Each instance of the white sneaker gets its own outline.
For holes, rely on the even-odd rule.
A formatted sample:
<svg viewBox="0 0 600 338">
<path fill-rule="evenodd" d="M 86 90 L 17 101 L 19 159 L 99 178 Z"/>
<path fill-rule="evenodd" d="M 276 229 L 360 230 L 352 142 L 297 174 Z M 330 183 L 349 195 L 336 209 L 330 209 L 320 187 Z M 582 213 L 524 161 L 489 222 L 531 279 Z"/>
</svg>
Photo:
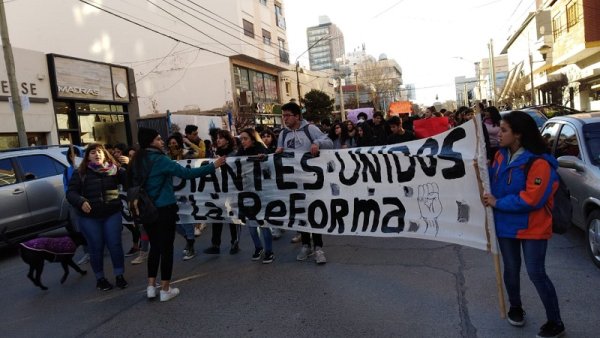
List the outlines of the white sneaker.
<svg viewBox="0 0 600 338">
<path fill-rule="evenodd" d="M 282 233 L 281 229 L 275 227 L 271 227 L 272 236 L 274 240 L 276 240 L 282 237 Z"/>
<path fill-rule="evenodd" d="M 147 286 L 147 298 L 150 299 L 154 299 L 156 296 L 157 290 L 161 289 L 159 288 L 161 287 L 151 286 Z"/>
<path fill-rule="evenodd" d="M 296 258 L 299 261 L 304 261 L 310 256 L 314 253 L 313 252 L 309 245 L 303 245 L 300 252 L 299 253 Z"/>
<path fill-rule="evenodd" d="M 140 251 L 139 256 L 134 259 L 131 262 L 132 265 L 137 265 L 142 263 L 146 261 L 148 256 L 148 252 L 142 251 Z"/>
<path fill-rule="evenodd" d="M 82 258 L 77 261 L 77 265 L 82 265 L 88 263 L 90 259 L 89 253 L 85 253 L 82 257 Z"/>
<path fill-rule="evenodd" d="M 315 256 L 315 260 L 318 265 L 321 265 L 326 263 L 327 262 L 326 259 L 324 252 L 321 247 L 316 247 L 314 252 Z"/>
<path fill-rule="evenodd" d="M 160 301 L 163 302 L 168 301 L 174 298 L 179 295 L 180 292 L 178 288 L 176 288 L 170 287 L 168 291 L 161 290 L 160 293 Z"/>
</svg>

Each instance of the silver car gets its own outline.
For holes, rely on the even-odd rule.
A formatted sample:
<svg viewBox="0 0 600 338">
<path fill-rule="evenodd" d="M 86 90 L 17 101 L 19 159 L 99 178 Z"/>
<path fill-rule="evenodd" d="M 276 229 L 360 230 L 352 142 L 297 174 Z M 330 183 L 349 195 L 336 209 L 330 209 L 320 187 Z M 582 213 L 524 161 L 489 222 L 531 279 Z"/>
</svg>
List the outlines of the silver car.
<svg viewBox="0 0 600 338">
<path fill-rule="evenodd" d="M 50 147 L 43 148 L 26 148 L 0 152 L 0 233 L 3 239 L 9 239 L 11 243 L 57 227 L 63 226 L 66 222 L 68 215 L 68 206 L 65 198 L 63 182 L 63 173 L 68 164 L 66 157 L 67 147 Z M 0 247 L 8 244 L 5 240 L 0 240 Z"/>
<path fill-rule="evenodd" d="M 552 118 L 546 122 L 541 130 L 542 136 L 548 141 L 553 155 L 558 159 L 559 165 L 558 173 L 569 189 L 573 208 L 572 223 L 585 231 L 588 244 L 587 248 L 594 263 L 600 268 L 600 113 L 582 113 L 573 115 L 557 117 Z"/>
</svg>

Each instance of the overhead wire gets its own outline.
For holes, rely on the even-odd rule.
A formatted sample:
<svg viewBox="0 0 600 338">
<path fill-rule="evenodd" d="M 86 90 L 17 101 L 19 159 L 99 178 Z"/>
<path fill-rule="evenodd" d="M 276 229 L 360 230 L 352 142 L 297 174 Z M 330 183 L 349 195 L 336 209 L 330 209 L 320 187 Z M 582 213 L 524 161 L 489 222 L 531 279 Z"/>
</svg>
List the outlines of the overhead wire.
<svg viewBox="0 0 600 338">
<path fill-rule="evenodd" d="M 224 57 L 229 58 L 229 56 L 197 45 L 182 40 L 147 26 L 141 24 L 125 17 L 110 11 L 86 0 L 78 0 L 78 1 L 86 4 L 123 20 L 143 28 L 147 30 L 181 43 L 198 49 L 204 51 L 217 55 Z"/>
<path fill-rule="evenodd" d="M 154 72 L 165 60 L 167 57 L 171 55 L 171 54 L 176 48 L 179 44 L 179 42 L 176 42 L 176 43 L 173 47 L 169 52 L 169 53 L 162 58 L 159 63 L 155 65 L 152 69 L 145 74 L 140 77 L 135 79 L 135 81 L 136 83 L 142 80 L 150 74 Z"/>
</svg>

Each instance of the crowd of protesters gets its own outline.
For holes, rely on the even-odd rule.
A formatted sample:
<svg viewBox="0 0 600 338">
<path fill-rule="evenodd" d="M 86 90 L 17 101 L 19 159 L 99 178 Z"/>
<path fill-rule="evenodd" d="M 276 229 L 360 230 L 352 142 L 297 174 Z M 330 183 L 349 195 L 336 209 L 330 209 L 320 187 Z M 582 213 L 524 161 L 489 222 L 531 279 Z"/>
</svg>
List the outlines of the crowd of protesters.
<svg viewBox="0 0 600 338">
<path fill-rule="evenodd" d="M 531 117 L 519 110 L 502 117 L 496 107 L 477 104 L 474 108 L 460 107 L 455 112 L 428 106 L 421 115 L 391 116 L 386 120 L 381 112 L 373 113 L 371 119 L 364 113 L 359 113 L 355 122 L 350 120 L 319 124 L 306 122 L 302 117 L 301 107 L 292 102 L 282 105 L 282 129 L 276 130 L 262 127 L 242 129 L 236 138 L 227 130 L 210 130 L 211 140 L 200 140 L 198 126 L 187 125 L 183 134 L 176 132 L 168 137 L 166 144 L 156 130 L 140 128 L 138 135 L 139 148 L 133 150 L 120 143 L 114 147 L 97 144 L 88 145 L 79 168 L 74 167 L 74 147 L 67 155 L 72 167 L 64 172 L 67 197 L 78 216 L 72 223 L 87 239 L 86 253 L 96 276 L 98 290 L 110 290 L 114 286 L 104 277 L 103 254 L 105 245 L 110 253 L 117 287 L 124 288 L 129 285 L 124 278 L 124 257 L 140 253 L 132 264 L 148 261 L 147 298 L 154 298 L 160 294 L 160 301 L 170 300 L 179 294 L 179 290 L 170 286 L 174 253 L 173 244 L 176 231 L 186 239 L 183 261 L 195 257 L 194 243 L 198 224 L 177 224 L 177 203 L 173 190 L 172 177 L 191 178 L 209 174 L 225 162 L 227 156 L 264 156 L 289 150 L 302 150 L 317 156 L 321 149 L 339 149 L 396 144 L 415 140 L 424 137 L 415 126 L 423 124 L 419 120 L 435 119 L 440 132 L 470 121 L 477 114 L 481 114 L 491 178 L 492 190 L 482 196 L 485 205 L 493 208 L 496 221 L 496 230 L 505 267 L 504 278 L 510 301 L 509 322 L 517 327 L 525 324 L 525 313 L 521 303 L 519 277 L 522 250 L 529 275 L 546 309 L 548 320 L 537 336 L 554 337 L 564 333 L 555 289 L 545 272 L 544 261 L 552 220 L 551 216 L 544 212 L 544 206 L 552 202 L 557 180 L 556 161 L 548 155 L 547 147 Z M 118 197 L 117 185 L 129 186 L 143 183 L 159 211 L 158 220 L 149 224 L 126 225 L 132 234 L 132 248 L 125 254 L 121 242 L 121 203 Z M 255 247 L 250 259 L 266 264 L 274 262 L 273 240 L 281 237 L 281 230 L 259 225 L 259 221 L 249 221 L 246 225 Z M 304 261 L 312 257 L 319 266 L 326 263 L 322 234 L 300 232 L 291 242 L 303 242 L 296 260 Z M 219 254 L 223 224 L 212 224 L 211 245 L 203 251 L 207 254 Z M 216 158 L 211 165 L 193 169 L 178 165 L 175 160 Z M 230 255 L 239 253 L 240 227 L 229 223 L 231 238 Z M 534 161 L 529 172 L 523 168 L 528 161 Z M 156 286 L 159 267 L 161 272 L 160 286 Z M 538 223 L 528 222 L 532 215 L 537 217 Z"/>
</svg>

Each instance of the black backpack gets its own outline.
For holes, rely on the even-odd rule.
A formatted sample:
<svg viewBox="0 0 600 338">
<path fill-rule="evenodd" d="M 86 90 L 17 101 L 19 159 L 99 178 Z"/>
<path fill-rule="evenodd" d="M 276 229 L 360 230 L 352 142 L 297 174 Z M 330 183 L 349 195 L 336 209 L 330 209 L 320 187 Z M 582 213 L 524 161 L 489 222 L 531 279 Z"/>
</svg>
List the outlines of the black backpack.
<svg viewBox="0 0 600 338">
<path fill-rule="evenodd" d="M 127 198 L 131 215 L 135 223 L 140 224 L 150 224 L 156 222 L 159 216 L 158 210 L 153 201 L 148 194 L 144 186 L 151 172 L 154 162 L 152 162 L 148 171 L 148 174 L 144 176 L 139 185 L 134 185 L 127 189 Z M 161 184 L 161 188 L 159 191 L 163 189 Z"/>
<path fill-rule="evenodd" d="M 547 205 L 545 207 L 552 216 L 552 232 L 559 234 L 563 234 L 567 232 L 570 227 L 572 220 L 572 214 L 573 210 L 570 198 L 570 193 L 564 181 L 558 176 L 559 185 L 554 195 L 554 205 L 551 211 Z M 538 159 L 543 159 L 540 157 L 531 157 L 525 166 L 524 171 L 526 178 L 534 161 Z"/>
</svg>

